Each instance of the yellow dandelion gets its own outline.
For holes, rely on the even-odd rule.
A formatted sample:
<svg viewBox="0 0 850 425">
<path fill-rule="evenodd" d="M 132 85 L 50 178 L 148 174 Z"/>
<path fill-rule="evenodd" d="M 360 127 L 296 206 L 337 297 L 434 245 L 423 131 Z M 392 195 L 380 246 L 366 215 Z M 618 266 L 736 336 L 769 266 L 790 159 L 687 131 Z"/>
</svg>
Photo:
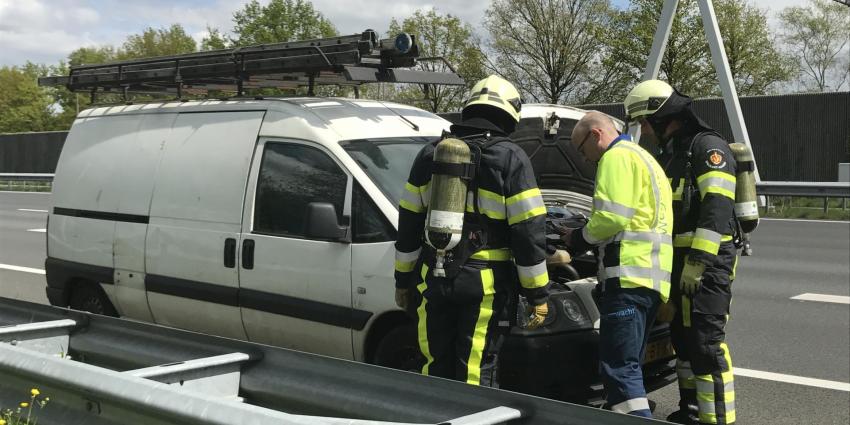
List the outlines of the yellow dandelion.
<svg viewBox="0 0 850 425">
<path fill-rule="evenodd" d="M 20 405 L 21 408 L 25 408 L 29 407 L 29 403 L 27 402 L 21 402 Z"/>
<path fill-rule="evenodd" d="M 0 419 L 0 425 L 6 425 L 7 422 L 3 419 Z"/>
<path fill-rule="evenodd" d="M 32 388 L 31 391 L 31 395 L 34 397 L 38 396 L 40 393 L 40 391 L 36 388 Z"/>
</svg>

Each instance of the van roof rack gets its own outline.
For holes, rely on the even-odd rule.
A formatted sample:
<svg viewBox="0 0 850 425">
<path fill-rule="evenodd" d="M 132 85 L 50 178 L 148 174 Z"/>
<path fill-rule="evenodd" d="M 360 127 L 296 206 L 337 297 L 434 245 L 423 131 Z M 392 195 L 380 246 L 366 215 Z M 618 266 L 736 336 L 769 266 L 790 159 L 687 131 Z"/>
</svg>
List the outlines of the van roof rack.
<svg viewBox="0 0 850 425">
<path fill-rule="evenodd" d="M 98 92 L 123 93 L 125 100 L 128 93 L 157 94 L 170 94 L 182 98 L 184 94 L 203 94 L 211 90 L 231 91 L 242 97 L 245 89 L 260 88 L 285 88 L 308 87 L 308 95 L 313 95 L 315 85 L 357 86 L 376 82 L 463 85 L 464 81 L 444 59 L 439 57 L 420 58 L 416 35 L 403 33 L 391 39 L 379 39 L 372 29 L 358 34 L 284 43 L 266 44 L 177 55 L 118 61 L 101 64 L 72 66 L 68 76 L 41 77 L 38 81 L 40 86 L 63 86 L 74 92 L 90 92 L 93 100 Z M 451 72 L 435 72 L 409 69 L 419 61 L 443 60 Z"/>
</svg>

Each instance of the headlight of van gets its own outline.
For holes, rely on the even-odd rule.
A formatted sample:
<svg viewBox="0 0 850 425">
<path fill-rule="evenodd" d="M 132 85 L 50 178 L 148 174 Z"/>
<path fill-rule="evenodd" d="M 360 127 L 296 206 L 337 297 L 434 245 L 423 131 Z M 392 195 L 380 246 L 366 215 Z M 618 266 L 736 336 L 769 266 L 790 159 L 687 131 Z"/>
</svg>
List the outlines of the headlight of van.
<svg viewBox="0 0 850 425">
<path fill-rule="evenodd" d="M 529 302 L 524 297 L 520 296 L 517 311 L 517 330 L 526 335 L 546 334 L 558 332 L 588 330 L 593 328 L 593 324 L 581 298 L 574 292 L 569 290 L 550 293 L 548 308 L 549 312 L 541 327 L 534 330 L 525 329 L 531 318 Z"/>
</svg>

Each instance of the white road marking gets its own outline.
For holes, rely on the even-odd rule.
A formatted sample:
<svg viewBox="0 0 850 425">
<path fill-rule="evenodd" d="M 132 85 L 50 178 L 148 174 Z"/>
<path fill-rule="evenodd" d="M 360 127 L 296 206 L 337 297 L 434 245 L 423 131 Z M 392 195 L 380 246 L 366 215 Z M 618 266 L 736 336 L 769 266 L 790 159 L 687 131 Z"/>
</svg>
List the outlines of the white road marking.
<svg viewBox="0 0 850 425">
<path fill-rule="evenodd" d="M 846 296 L 831 295 L 810 293 L 805 293 L 797 296 L 791 297 L 792 300 L 813 301 L 822 302 L 844 304 L 850 304 L 850 297 Z"/>
<path fill-rule="evenodd" d="M 46 228 L 42 228 L 38 229 L 27 229 L 27 231 L 32 232 L 38 232 L 42 233 L 46 232 Z"/>
<path fill-rule="evenodd" d="M 0 269 L 5 269 L 15 271 L 23 272 L 27 273 L 40 274 L 44 275 L 45 271 L 41 269 L 17 266 L 4 264 L 0 264 Z"/>
<path fill-rule="evenodd" d="M 815 387 L 850 392 L 850 383 L 839 382 L 791 375 L 760 371 L 735 367 L 733 369 L 734 375 L 781 382 Z"/>
<path fill-rule="evenodd" d="M 18 209 L 18 211 L 33 212 L 40 212 L 45 213 L 49 212 L 47 210 L 35 209 Z"/>
<path fill-rule="evenodd" d="M 823 223 L 831 223 L 850 224 L 850 221 L 838 220 L 823 220 L 801 219 L 792 219 L 770 218 L 760 218 L 760 220 L 771 221 L 776 221 L 799 222 Z"/>
<path fill-rule="evenodd" d="M 40 194 L 49 195 L 53 193 L 51 192 L 39 192 L 19 191 L 0 191 L 0 194 L 7 194 L 5 193 L 12 194 Z"/>
</svg>

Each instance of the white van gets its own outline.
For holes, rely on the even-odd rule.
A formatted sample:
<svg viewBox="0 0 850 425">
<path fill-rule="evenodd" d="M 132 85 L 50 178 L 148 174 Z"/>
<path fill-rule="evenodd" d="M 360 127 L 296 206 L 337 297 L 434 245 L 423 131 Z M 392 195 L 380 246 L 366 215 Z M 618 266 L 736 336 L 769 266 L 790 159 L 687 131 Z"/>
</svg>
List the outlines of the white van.
<svg viewBox="0 0 850 425">
<path fill-rule="evenodd" d="M 47 233 L 47 295 L 52 304 L 337 357 L 411 369 L 418 358 L 411 319 L 394 306 L 393 264 L 398 202 L 414 157 L 424 144 L 438 139 L 451 123 L 438 116 L 410 106 L 375 101 L 328 98 L 291 98 L 283 99 L 171 102 L 96 108 L 81 112 L 70 131 L 56 168 Z M 559 398 L 582 397 L 596 379 L 594 342 L 598 336 L 598 312 L 591 293 L 593 280 L 576 280 L 574 275 L 562 281 L 551 301 L 553 313 L 543 328 L 532 332 L 517 328 L 506 345 L 505 358 L 514 358 L 513 364 L 539 368 L 537 375 L 559 383 L 555 393 L 527 387 L 544 379 L 518 367 L 504 369 L 508 388 Z M 569 152 L 568 133 L 584 111 L 573 108 L 527 105 L 516 141 L 529 151 L 549 205 L 589 211 L 592 177 L 559 173 L 567 158 L 540 152 Z M 660 349 L 648 363 L 664 363 L 663 373 L 669 376 L 669 353 Z M 658 333 L 659 346 L 668 344 L 666 327 Z M 592 274 L 596 262 L 590 258 L 582 275 Z"/>
</svg>

